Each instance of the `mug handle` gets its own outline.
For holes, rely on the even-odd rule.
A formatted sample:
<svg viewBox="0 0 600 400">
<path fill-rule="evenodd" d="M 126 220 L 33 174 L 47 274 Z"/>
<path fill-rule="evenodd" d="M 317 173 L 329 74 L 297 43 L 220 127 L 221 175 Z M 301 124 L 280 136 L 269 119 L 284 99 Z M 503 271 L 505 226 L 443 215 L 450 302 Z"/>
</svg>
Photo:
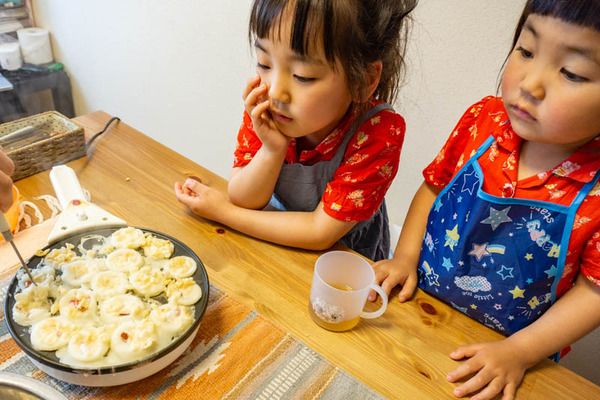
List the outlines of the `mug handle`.
<svg viewBox="0 0 600 400">
<path fill-rule="evenodd" d="M 382 299 L 382 303 L 381 307 L 377 310 L 373 312 L 362 312 L 360 316 L 363 318 L 369 319 L 376 318 L 382 315 L 385 311 L 387 307 L 388 301 L 388 297 L 387 295 L 380 286 L 373 283 L 369 287 L 374 290 L 379 294 Z"/>
</svg>

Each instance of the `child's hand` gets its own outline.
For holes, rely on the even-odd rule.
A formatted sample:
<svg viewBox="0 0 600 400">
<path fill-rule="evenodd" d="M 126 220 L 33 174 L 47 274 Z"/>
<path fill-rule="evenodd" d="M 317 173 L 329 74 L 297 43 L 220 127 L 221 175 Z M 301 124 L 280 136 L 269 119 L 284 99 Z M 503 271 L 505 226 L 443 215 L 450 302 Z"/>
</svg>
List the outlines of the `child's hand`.
<svg viewBox="0 0 600 400">
<path fill-rule="evenodd" d="M 177 181 L 175 184 L 175 194 L 179 202 L 183 203 L 190 208 L 192 212 L 202 217 L 217 221 L 222 212 L 224 207 L 230 204 L 223 194 L 195 179 L 188 178 L 183 185 Z"/>
<path fill-rule="evenodd" d="M 491 399 L 499 393 L 503 393 L 502 400 L 514 399 L 516 390 L 523 378 L 526 370 L 531 366 L 523 357 L 524 353 L 518 346 L 514 346 L 505 339 L 501 341 L 471 344 L 459 347 L 449 355 L 453 360 L 460 360 L 464 358 L 470 358 L 446 376 L 449 382 L 454 382 L 466 376 L 473 375 L 470 379 L 454 389 L 454 396 L 462 397 L 474 392 L 482 390 L 470 399 L 475 400 L 482 400 Z"/>
<path fill-rule="evenodd" d="M 248 80 L 246 87 L 243 92 L 243 96 L 245 108 L 252 120 L 255 132 L 265 148 L 270 151 L 279 153 L 283 152 L 285 154 L 289 145 L 290 138 L 284 135 L 277 127 L 269 112 L 270 102 L 268 98 L 268 88 L 266 84 L 261 82 L 261 76 L 257 75 Z"/>
<path fill-rule="evenodd" d="M 410 298 L 414 292 L 417 285 L 417 272 L 414 265 L 401 259 L 392 258 L 387 260 L 381 260 L 373 265 L 375 272 L 375 283 L 380 284 L 382 288 L 388 296 L 393 288 L 399 284 L 403 286 L 398 296 L 400 302 L 403 302 Z M 369 296 L 369 301 L 375 301 L 377 297 L 376 291 L 371 290 Z"/>
</svg>

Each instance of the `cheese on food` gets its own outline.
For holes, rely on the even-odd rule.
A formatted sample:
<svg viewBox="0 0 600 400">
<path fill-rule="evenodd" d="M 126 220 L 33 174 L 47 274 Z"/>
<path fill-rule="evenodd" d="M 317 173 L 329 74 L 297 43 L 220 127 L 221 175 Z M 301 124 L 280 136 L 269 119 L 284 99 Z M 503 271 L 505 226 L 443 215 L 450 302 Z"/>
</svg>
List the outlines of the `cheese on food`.
<svg viewBox="0 0 600 400">
<path fill-rule="evenodd" d="M 32 272 L 36 285 L 32 284 L 28 275 L 21 269 L 17 274 L 17 291 L 12 312 L 14 321 L 20 325 L 30 327 L 28 331 L 32 345 L 37 351 L 54 351 L 62 363 L 79 368 L 96 368 L 120 365 L 141 360 L 163 349 L 187 332 L 194 322 L 194 305 L 202 298 L 203 292 L 191 275 L 196 271 L 196 261 L 186 256 L 172 257 L 174 246 L 170 241 L 156 237 L 137 228 L 127 227 L 118 230 L 109 236 L 91 235 L 82 238 L 79 244 L 69 244 L 40 255 L 44 258 Z M 88 242 L 93 244 L 90 250 Z"/>
</svg>

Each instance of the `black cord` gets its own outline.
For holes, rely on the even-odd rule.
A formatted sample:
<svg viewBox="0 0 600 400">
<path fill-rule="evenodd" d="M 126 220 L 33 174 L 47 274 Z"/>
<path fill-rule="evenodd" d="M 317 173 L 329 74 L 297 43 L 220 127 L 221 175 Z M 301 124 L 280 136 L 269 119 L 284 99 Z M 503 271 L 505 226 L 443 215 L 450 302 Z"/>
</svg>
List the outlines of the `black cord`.
<svg viewBox="0 0 600 400">
<path fill-rule="evenodd" d="M 107 123 L 102 131 L 99 132 L 93 135 L 89 140 L 86 145 L 86 152 L 90 147 L 93 141 L 99 136 L 106 131 L 110 124 L 115 120 L 120 121 L 120 118 L 118 117 L 112 117 Z"/>
</svg>

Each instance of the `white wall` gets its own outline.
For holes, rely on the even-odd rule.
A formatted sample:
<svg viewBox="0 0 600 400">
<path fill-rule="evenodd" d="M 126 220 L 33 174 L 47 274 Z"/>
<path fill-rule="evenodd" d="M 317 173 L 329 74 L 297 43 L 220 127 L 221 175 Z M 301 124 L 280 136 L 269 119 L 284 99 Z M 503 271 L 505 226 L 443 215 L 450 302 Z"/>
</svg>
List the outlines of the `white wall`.
<svg viewBox="0 0 600 400">
<path fill-rule="evenodd" d="M 237 130 L 241 122 L 242 109 L 241 90 L 254 68 L 247 44 L 247 18 L 251 0 L 188 1 L 128 0 L 79 1 L 75 0 L 33 1 L 36 25 L 50 29 L 55 59 L 64 63 L 72 81 L 76 115 L 102 109 L 227 179 L 230 171 Z M 391 222 L 401 226 L 412 196 L 422 181 L 421 171 L 434 157 L 467 107 L 486 95 L 496 93 L 498 73 L 509 48 L 514 28 L 525 0 L 421 0 L 414 17 L 416 21 L 408 57 L 409 75 L 396 108 L 407 120 L 407 134 L 399 173 L 387 196 Z M 596 371 L 592 362 L 598 359 L 600 335 L 597 331 L 576 348 L 563 364 L 600 384 L 600 371 Z"/>
<path fill-rule="evenodd" d="M 252 69 L 247 42 L 247 20 L 250 0 L 188 1 L 126 0 L 81 1 L 73 0 L 33 1 L 35 23 L 50 30 L 55 59 L 63 63 L 71 78 L 76 114 L 80 115 L 99 110 L 118 116 L 125 122 L 220 175 L 228 178 L 232 164 L 236 135 L 241 122 L 242 110 L 241 96 L 243 84 L 250 76 Z"/>
<path fill-rule="evenodd" d="M 414 15 L 415 23 L 408 55 L 409 73 L 396 107 L 407 120 L 407 134 L 401 158 L 401 168 L 388 194 L 390 220 L 401 224 L 408 208 L 412 196 L 423 181 L 422 171 L 434 158 L 467 108 L 486 95 L 495 94 L 500 70 L 509 50 L 515 25 L 525 0 L 496 1 L 466 0 L 421 0 Z"/>
</svg>

